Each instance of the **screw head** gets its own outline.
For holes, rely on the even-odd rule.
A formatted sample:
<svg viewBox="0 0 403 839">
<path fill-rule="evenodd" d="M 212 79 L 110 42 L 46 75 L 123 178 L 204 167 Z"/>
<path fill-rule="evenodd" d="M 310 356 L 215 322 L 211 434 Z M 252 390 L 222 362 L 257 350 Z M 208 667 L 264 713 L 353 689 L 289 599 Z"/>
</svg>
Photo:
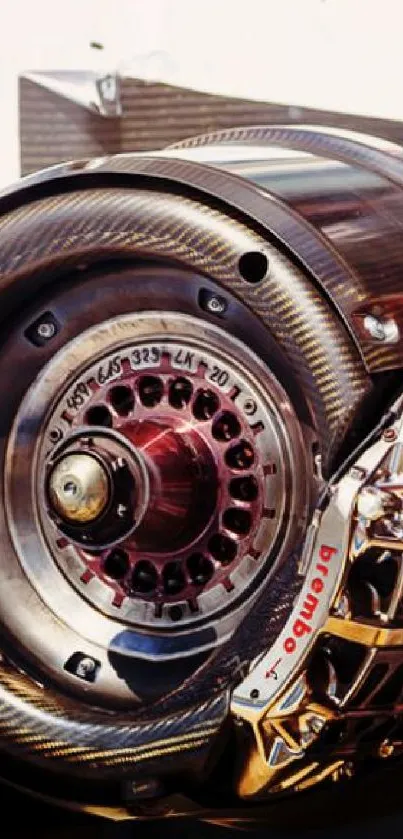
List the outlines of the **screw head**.
<svg viewBox="0 0 403 839">
<path fill-rule="evenodd" d="M 57 320 L 51 311 L 47 311 L 42 313 L 24 332 L 25 337 L 36 347 L 42 347 L 59 333 L 60 326 Z"/>
<path fill-rule="evenodd" d="M 81 658 L 77 664 L 76 669 L 76 675 L 82 678 L 87 679 L 93 675 L 96 670 L 97 666 L 96 662 L 88 656 Z"/>
<path fill-rule="evenodd" d="M 383 433 L 383 437 L 384 441 L 389 442 L 393 442 L 398 437 L 394 428 L 387 428 Z"/>
<path fill-rule="evenodd" d="M 399 327 L 393 319 L 383 320 L 371 314 L 367 314 L 364 318 L 363 322 L 364 328 L 370 337 L 380 342 L 389 343 L 396 343 L 400 337 Z"/>
<path fill-rule="evenodd" d="M 54 336 L 56 332 L 56 325 L 51 322 L 46 321 L 39 324 L 37 328 L 37 332 L 40 337 L 45 340 L 48 340 Z"/>
<path fill-rule="evenodd" d="M 243 409 L 245 413 L 249 416 L 253 415 L 256 412 L 257 408 L 256 402 L 252 399 L 250 398 L 246 398 L 243 404 Z"/>
<path fill-rule="evenodd" d="M 212 296 L 206 303 L 206 307 L 208 311 L 214 314 L 223 314 L 226 309 L 226 301 L 222 298 L 216 296 Z"/>
<path fill-rule="evenodd" d="M 215 316 L 221 317 L 226 311 L 228 307 L 228 303 L 225 297 L 220 295 L 209 289 L 204 288 L 200 290 L 198 297 L 198 301 L 201 308 L 206 311 Z"/>
<path fill-rule="evenodd" d="M 351 478 L 357 481 L 361 481 L 365 478 L 367 473 L 366 470 L 365 470 L 360 467 L 354 466 L 349 470 L 349 474 Z"/>
</svg>

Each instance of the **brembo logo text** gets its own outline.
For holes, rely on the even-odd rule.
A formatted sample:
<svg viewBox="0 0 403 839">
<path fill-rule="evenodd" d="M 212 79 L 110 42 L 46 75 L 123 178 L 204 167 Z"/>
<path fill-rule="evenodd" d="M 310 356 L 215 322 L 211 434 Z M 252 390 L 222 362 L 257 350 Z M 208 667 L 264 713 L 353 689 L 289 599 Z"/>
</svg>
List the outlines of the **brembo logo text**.
<svg viewBox="0 0 403 839">
<path fill-rule="evenodd" d="M 328 564 L 331 560 L 334 554 L 338 553 L 337 549 L 328 545 L 321 545 L 319 552 L 319 557 L 320 561 L 315 566 L 315 575 L 310 583 L 310 590 L 306 595 L 304 601 L 296 619 L 292 627 L 292 633 L 284 641 L 284 649 L 287 654 L 291 654 L 295 651 L 298 639 L 311 632 L 314 615 L 320 602 L 320 595 L 324 587 L 324 583 L 323 579 L 328 575 Z"/>
</svg>

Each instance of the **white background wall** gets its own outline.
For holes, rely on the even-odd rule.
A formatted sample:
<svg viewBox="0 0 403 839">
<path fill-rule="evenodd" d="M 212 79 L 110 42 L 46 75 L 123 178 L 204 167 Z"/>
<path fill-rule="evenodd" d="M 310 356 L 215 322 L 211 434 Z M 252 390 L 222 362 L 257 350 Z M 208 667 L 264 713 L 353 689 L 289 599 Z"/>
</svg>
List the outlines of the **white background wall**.
<svg viewBox="0 0 403 839">
<path fill-rule="evenodd" d="M 17 74 L 24 70 L 81 68 L 103 66 L 108 70 L 120 66 L 136 75 L 228 94 L 403 119 L 403 98 L 401 80 L 403 64 L 402 34 L 403 0 L 63 0 L 0 0 L 0 100 L 1 104 L 0 159 L 0 186 L 18 177 L 18 131 Z M 102 53 L 88 49 L 91 40 L 100 40 L 107 49 Z"/>
</svg>

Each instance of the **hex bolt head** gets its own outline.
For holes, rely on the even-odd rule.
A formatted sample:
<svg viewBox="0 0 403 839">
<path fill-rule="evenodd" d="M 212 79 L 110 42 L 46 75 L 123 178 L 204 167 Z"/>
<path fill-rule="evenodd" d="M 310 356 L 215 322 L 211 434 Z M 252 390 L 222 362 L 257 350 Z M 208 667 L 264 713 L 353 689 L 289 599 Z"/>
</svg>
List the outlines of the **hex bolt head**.
<svg viewBox="0 0 403 839">
<path fill-rule="evenodd" d="M 79 660 L 76 667 L 76 675 L 81 678 L 88 679 L 93 676 L 97 668 L 97 664 L 93 659 L 87 656 Z"/>
<path fill-rule="evenodd" d="M 54 336 L 56 332 L 56 325 L 51 322 L 43 322 L 38 325 L 37 331 L 39 336 L 44 339 L 48 340 Z"/>
<path fill-rule="evenodd" d="M 89 683 L 94 683 L 101 667 L 101 662 L 79 650 L 71 655 L 64 665 L 64 669 L 69 673 Z"/>
<path fill-rule="evenodd" d="M 199 294 L 199 304 L 204 310 L 213 315 L 220 317 L 224 315 L 228 307 L 228 303 L 225 297 L 210 291 L 207 289 L 202 289 Z"/>
<path fill-rule="evenodd" d="M 60 326 L 52 312 L 49 311 L 44 313 L 32 323 L 24 333 L 26 338 L 36 347 L 43 347 L 59 333 Z"/>
<path fill-rule="evenodd" d="M 206 305 L 207 310 L 214 314 L 221 314 L 225 312 L 226 306 L 225 301 L 221 298 L 214 296 L 209 299 Z"/>
</svg>

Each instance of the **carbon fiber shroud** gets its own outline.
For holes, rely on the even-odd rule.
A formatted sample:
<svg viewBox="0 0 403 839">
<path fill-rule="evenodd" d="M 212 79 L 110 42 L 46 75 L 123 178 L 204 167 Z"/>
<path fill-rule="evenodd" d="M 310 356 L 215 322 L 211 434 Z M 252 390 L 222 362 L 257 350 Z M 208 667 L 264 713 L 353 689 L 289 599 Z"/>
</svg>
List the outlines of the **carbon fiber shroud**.
<svg viewBox="0 0 403 839">
<path fill-rule="evenodd" d="M 308 250 L 306 241 L 281 220 L 275 230 L 286 242 L 288 247 L 304 262 L 323 285 L 329 295 L 339 308 L 358 340 L 368 368 L 372 372 L 401 367 L 403 356 L 402 342 L 383 345 L 370 340 L 358 331 L 353 315 L 359 307 L 376 308 L 378 315 L 388 311 L 390 303 L 396 311 L 396 298 L 402 295 L 401 283 L 403 212 L 403 150 L 401 146 L 383 139 L 335 129 L 284 125 L 273 126 L 258 125 L 218 131 L 190 139 L 171 147 L 176 149 L 196 148 L 212 144 L 234 144 L 278 147 L 315 155 L 315 169 L 300 160 L 298 178 L 289 177 L 281 183 L 273 168 L 239 163 L 227 166 L 231 171 L 266 188 L 283 201 L 328 241 L 328 245 L 350 270 L 350 281 L 340 274 L 325 271 L 320 249 Z M 333 177 L 335 161 L 338 165 L 337 179 Z M 309 179 L 309 192 L 304 184 L 304 177 Z"/>
<path fill-rule="evenodd" d="M 357 289 L 357 274 L 318 229 L 283 201 L 238 176 L 187 161 L 126 156 L 67 165 L 29 179 L 3 194 L 0 205 L 0 288 L 2 296 L 1 317 L 7 318 L 60 274 L 61 267 L 71 269 L 83 262 L 104 265 L 108 259 L 129 261 L 145 257 L 183 266 L 210 278 L 242 300 L 257 315 L 285 353 L 308 400 L 326 465 L 335 455 L 372 385 L 363 358 L 370 361 L 366 347 L 361 347 L 334 289 Z M 198 770 L 203 766 L 227 716 L 230 689 L 250 660 L 271 644 L 289 615 L 298 585 L 295 556 L 281 568 L 232 639 L 179 689 L 145 710 L 111 718 L 100 711 L 88 710 L 50 688 L 40 689 L 26 676 L 5 665 L 0 668 L 0 736 L 5 749 L 39 762 L 88 775 L 127 773 L 162 774 L 183 771 L 190 763 Z M 239 270 L 239 257 L 252 250 L 266 253 L 269 263 L 268 275 L 256 285 L 244 281 Z M 382 155 L 403 169 L 400 159 L 387 151 Z"/>
</svg>

